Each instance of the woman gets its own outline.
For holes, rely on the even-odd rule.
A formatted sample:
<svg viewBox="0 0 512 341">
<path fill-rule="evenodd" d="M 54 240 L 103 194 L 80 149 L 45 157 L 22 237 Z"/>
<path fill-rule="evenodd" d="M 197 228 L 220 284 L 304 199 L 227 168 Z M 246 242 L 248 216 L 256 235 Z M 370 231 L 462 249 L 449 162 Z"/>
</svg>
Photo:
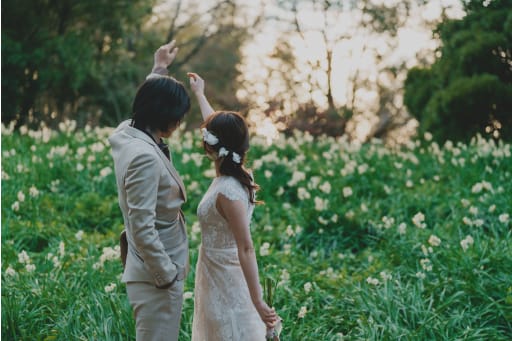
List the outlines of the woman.
<svg viewBox="0 0 512 341">
<path fill-rule="evenodd" d="M 136 327 L 136 339 L 143 341 L 178 340 L 183 297 L 183 284 L 188 264 L 188 242 L 181 207 L 186 200 L 185 190 L 179 175 L 174 167 L 167 145 L 162 142 L 162 138 L 168 138 L 176 129 L 190 107 L 190 100 L 184 86 L 173 78 L 156 74 L 163 73 L 176 56 L 177 50 L 172 42 L 161 47 L 156 51 L 153 72 L 137 91 L 133 105 L 133 119 L 122 122 L 109 139 L 114 160 L 120 208 L 123 215 L 128 247 L 122 281 L 126 283 L 127 295 L 134 312 Z"/>
<path fill-rule="evenodd" d="M 194 317 L 192 331 L 192 341 L 265 340 L 266 328 L 272 328 L 278 319 L 277 314 L 263 300 L 259 280 L 257 263 L 249 227 L 255 203 L 255 193 L 258 187 L 253 181 L 251 174 L 244 167 L 245 157 L 249 147 L 249 136 L 247 124 L 240 114 L 233 112 L 214 112 L 204 94 L 204 82 L 197 74 L 189 73 L 191 87 L 198 100 L 204 121 L 202 128 L 205 152 L 210 159 L 214 160 L 217 176 L 213 181 L 199 204 L 197 211 L 202 233 L 202 242 L 199 252 L 196 269 Z"/>
</svg>

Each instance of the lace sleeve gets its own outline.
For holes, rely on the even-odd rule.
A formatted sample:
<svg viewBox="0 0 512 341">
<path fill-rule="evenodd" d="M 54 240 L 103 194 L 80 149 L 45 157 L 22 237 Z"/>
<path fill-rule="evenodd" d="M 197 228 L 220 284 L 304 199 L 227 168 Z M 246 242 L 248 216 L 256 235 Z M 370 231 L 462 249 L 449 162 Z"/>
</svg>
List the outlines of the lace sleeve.
<svg viewBox="0 0 512 341">
<path fill-rule="evenodd" d="M 218 193 L 223 195 L 230 200 L 234 201 L 239 200 L 244 202 L 248 202 L 248 192 L 244 189 L 243 185 L 239 183 L 239 181 L 234 178 L 226 177 L 219 185 L 218 189 Z"/>
</svg>

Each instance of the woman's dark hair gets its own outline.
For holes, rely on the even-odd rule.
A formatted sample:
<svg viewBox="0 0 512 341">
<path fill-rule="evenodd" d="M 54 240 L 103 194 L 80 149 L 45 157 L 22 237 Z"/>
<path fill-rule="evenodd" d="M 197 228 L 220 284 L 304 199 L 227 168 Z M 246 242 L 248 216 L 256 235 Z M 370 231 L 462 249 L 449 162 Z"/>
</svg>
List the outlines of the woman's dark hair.
<svg viewBox="0 0 512 341">
<path fill-rule="evenodd" d="M 158 130 L 165 132 L 174 127 L 179 123 L 190 108 L 190 98 L 182 83 L 170 77 L 164 76 L 148 79 L 139 87 L 134 100 L 132 110 L 133 114 L 132 121 L 132 125 L 140 129 L 145 129 Z"/>
<path fill-rule="evenodd" d="M 221 175 L 233 176 L 248 190 L 250 203 L 260 203 L 255 200 L 255 193 L 260 187 L 254 182 L 252 177 L 248 170 L 244 168 L 244 163 L 249 146 L 249 134 L 248 127 L 243 117 L 237 112 L 220 111 L 214 113 L 208 117 L 202 125 L 207 130 L 218 138 L 219 142 L 213 146 L 203 142 L 204 147 L 207 152 L 215 151 L 217 154 L 222 146 L 228 151 L 228 155 L 224 157 L 220 160 L 219 171 Z M 237 153 L 240 157 L 240 163 L 233 161 L 233 152 Z"/>
</svg>

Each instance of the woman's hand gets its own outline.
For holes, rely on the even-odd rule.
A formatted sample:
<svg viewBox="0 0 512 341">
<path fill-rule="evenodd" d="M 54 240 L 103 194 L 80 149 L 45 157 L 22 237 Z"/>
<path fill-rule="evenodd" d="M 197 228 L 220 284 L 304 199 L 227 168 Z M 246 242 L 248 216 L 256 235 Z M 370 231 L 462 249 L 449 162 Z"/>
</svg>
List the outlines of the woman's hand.
<svg viewBox="0 0 512 341">
<path fill-rule="evenodd" d="M 204 94 L 205 83 L 203 79 L 197 74 L 196 73 L 188 72 L 187 75 L 190 79 L 190 85 L 192 90 L 196 95 L 197 96 Z"/>
<path fill-rule="evenodd" d="M 267 328 L 268 329 L 273 328 L 276 324 L 278 321 L 278 316 L 273 308 L 271 308 L 263 301 L 261 301 L 254 304 L 257 311 L 260 316 L 260 317 L 265 324 Z"/>
<path fill-rule="evenodd" d="M 167 68 L 174 60 L 177 54 L 178 50 L 179 49 L 175 46 L 177 41 L 173 40 L 167 44 L 163 45 L 158 48 L 154 54 L 154 64 L 153 69 L 159 68 L 163 68 L 167 69 Z"/>
</svg>

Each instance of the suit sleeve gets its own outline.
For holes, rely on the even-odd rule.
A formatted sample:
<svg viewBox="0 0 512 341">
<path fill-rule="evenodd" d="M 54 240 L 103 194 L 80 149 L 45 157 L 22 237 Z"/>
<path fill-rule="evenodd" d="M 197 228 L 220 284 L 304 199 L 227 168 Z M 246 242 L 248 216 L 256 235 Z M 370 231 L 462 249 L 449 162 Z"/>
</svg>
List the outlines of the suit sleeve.
<svg viewBox="0 0 512 341">
<path fill-rule="evenodd" d="M 153 277 L 157 287 L 165 287 L 174 281 L 177 275 L 177 268 L 165 251 L 164 247 L 155 228 L 157 197 L 160 172 L 159 174 L 160 165 L 154 155 L 148 154 L 141 154 L 134 158 L 128 168 L 125 180 L 125 185 L 128 209 L 128 217 L 132 229 L 131 233 L 136 247 L 139 254 L 142 258 L 146 267 Z"/>
</svg>

